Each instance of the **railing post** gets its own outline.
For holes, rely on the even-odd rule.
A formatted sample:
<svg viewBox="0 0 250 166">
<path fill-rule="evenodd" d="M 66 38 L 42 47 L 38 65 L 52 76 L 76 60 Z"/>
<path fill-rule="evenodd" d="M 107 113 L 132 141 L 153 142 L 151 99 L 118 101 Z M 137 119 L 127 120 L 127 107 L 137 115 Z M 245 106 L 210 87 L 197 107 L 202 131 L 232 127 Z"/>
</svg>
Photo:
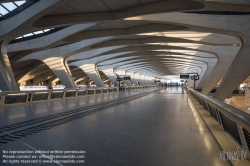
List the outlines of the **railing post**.
<svg viewBox="0 0 250 166">
<path fill-rule="evenodd" d="M 78 90 L 77 88 L 76 92 L 75 97 L 78 97 L 79 88 Z"/>
<path fill-rule="evenodd" d="M 31 103 L 33 100 L 34 91 L 33 93 L 32 91 L 30 101 Z"/>
<path fill-rule="evenodd" d="M 207 107 L 207 111 L 210 112 L 210 107 L 208 103 L 206 103 Z"/>
<path fill-rule="evenodd" d="M 51 100 L 51 97 L 52 91 L 50 91 L 48 92 L 48 96 L 47 100 Z"/>
<path fill-rule="evenodd" d="M 216 109 L 218 111 L 216 111 L 219 124 L 222 125 L 223 128 L 223 126 L 221 118 L 220 111 Z"/>
<path fill-rule="evenodd" d="M 64 89 L 63 92 L 63 99 L 66 98 L 66 93 L 68 91 Z"/>
<path fill-rule="evenodd" d="M 2 97 L 1 95 L 1 105 L 4 105 L 5 103 L 5 98 L 6 94 L 5 93 Z"/>
<path fill-rule="evenodd" d="M 30 94 L 28 92 L 26 95 L 26 103 L 28 103 Z"/>
<path fill-rule="evenodd" d="M 245 138 L 244 132 L 243 131 L 243 127 L 237 124 L 237 127 L 239 134 L 241 140 L 242 146 L 243 149 L 249 151 L 249 150 L 246 139 Z"/>
</svg>

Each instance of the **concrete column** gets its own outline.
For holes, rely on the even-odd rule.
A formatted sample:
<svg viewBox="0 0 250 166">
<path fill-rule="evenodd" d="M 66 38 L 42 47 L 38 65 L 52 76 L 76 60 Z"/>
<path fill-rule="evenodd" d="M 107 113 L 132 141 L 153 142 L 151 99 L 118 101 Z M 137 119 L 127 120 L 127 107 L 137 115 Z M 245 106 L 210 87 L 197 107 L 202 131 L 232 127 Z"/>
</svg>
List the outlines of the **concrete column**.
<svg viewBox="0 0 250 166">
<path fill-rule="evenodd" d="M 64 59 L 60 57 L 53 57 L 43 60 L 43 61 L 52 71 L 60 80 L 65 86 L 67 88 L 76 88 L 76 86 L 73 78 L 69 69 L 65 66 L 64 61 Z"/>
<path fill-rule="evenodd" d="M 210 79 L 207 79 L 206 83 L 202 90 L 202 93 L 207 94 L 212 90 L 217 83 L 224 77 L 232 64 L 238 52 L 238 47 L 233 48 L 229 47 L 222 47 L 225 49 L 223 49 L 220 47 L 215 47 L 214 45 L 213 50 L 213 51 L 219 55 L 218 63 L 216 65 L 212 71 L 212 73 L 209 78 Z"/>
<path fill-rule="evenodd" d="M 236 89 L 250 74 L 250 64 L 249 66 L 250 58 L 249 54 L 250 50 L 250 46 L 244 46 L 234 62 L 226 74 L 215 94 L 215 98 L 222 101 Z"/>
<path fill-rule="evenodd" d="M 68 56 L 73 55 L 79 53 L 82 48 L 88 47 L 92 44 L 99 42 L 104 41 L 112 37 L 99 37 L 101 38 L 96 38 L 84 40 L 74 43 L 67 45 L 62 46 L 36 52 L 30 54 L 26 56 L 19 60 L 19 62 L 32 59 L 35 59 L 43 61 L 54 73 L 58 78 L 63 79 L 60 81 L 64 83 L 67 88 L 74 88 L 75 84 L 67 65 L 65 65 Z"/>
<path fill-rule="evenodd" d="M 93 81 L 96 86 L 97 84 L 97 87 L 103 87 L 103 83 L 100 76 L 98 70 L 97 72 L 96 65 L 94 64 L 85 64 L 79 67 L 80 68 L 90 77 L 92 81 Z"/>
<path fill-rule="evenodd" d="M 107 69 L 101 70 L 110 80 L 112 83 L 118 85 L 118 82 L 116 80 L 116 76 L 113 71 L 113 68 L 109 68 Z"/>
<path fill-rule="evenodd" d="M 12 70 L 12 69 L 7 53 L 7 46 L 8 44 L 6 42 L 2 41 L 1 44 L 1 48 L 0 65 L 0 85 L 1 85 L 0 89 L 3 91 L 19 91 L 19 87 L 18 86 Z"/>
</svg>

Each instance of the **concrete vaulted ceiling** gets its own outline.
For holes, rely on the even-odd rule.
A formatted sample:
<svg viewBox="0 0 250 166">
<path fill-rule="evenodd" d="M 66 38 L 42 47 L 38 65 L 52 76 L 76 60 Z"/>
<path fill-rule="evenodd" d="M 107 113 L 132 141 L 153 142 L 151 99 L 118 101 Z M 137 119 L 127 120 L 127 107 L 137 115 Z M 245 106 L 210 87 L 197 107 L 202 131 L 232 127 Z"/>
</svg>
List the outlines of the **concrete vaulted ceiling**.
<svg viewBox="0 0 250 166">
<path fill-rule="evenodd" d="M 2 18 L 0 32 L 2 58 L 0 65 L 2 90 L 19 90 L 18 85 L 41 84 L 55 84 L 59 82 L 69 88 L 75 88 L 76 84 L 93 82 L 99 86 L 103 86 L 104 82 L 116 82 L 116 75 L 130 75 L 133 83 L 153 84 L 154 77 L 161 78 L 163 82 L 168 80 L 168 75 L 178 75 L 182 72 L 198 72 L 202 77 L 196 84 L 202 89 L 202 93 L 207 94 L 219 81 L 223 79 L 215 95 L 216 99 L 223 100 L 241 83 L 250 75 L 249 52 L 250 25 L 246 23 L 250 21 L 250 3 L 245 0 L 215 0 L 211 1 L 203 0 L 84 0 L 40 0 L 19 11 Z M 8 0 L 0 0 L 0 2 L 8 2 Z M 190 79 L 188 86 L 192 86 Z"/>
</svg>

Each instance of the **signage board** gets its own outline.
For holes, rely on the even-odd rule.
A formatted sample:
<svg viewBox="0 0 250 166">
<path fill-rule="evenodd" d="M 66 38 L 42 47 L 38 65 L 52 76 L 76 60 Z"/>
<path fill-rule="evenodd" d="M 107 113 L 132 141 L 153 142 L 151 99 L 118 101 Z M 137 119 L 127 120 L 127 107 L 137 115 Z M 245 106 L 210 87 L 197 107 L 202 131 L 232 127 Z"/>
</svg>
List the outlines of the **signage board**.
<svg viewBox="0 0 250 166">
<path fill-rule="evenodd" d="M 48 90 L 48 87 L 46 86 L 20 86 L 20 91 L 29 91 L 42 90 Z"/>
<path fill-rule="evenodd" d="M 181 74 L 180 77 L 180 79 L 189 79 L 189 75 L 184 74 L 186 75 Z"/>
<path fill-rule="evenodd" d="M 64 89 L 66 87 L 63 85 L 55 85 L 57 86 L 52 86 L 53 89 Z"/>
<path fill-rule="evenodd" d="M 199 80 L 199 77 L 196 75 L 192 75 L 194 76 L 190 76 L 191 80 Z"/>
<path fill-rule="evenodd" d="M 127 77 L 123 77 L 123 80 L 130 80 L 130 76 L 125 76 Z"/>
<path fill-rule="evenodd" d="M 115 80 L 119 81 L 123 81 L 123 78 L 120 77 Z"/>
<path fill-rule="evenodd" d="M 87 85 L 76 85 L 77 88 L 87 88 Z"/>
</svg>

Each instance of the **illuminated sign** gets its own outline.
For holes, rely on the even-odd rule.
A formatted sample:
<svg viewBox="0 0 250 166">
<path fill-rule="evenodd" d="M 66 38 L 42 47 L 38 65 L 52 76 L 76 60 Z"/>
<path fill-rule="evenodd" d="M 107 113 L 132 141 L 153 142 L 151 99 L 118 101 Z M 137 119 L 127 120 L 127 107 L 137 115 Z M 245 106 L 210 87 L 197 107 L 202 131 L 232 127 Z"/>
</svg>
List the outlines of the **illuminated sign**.
<svg viewBox="0 0 250 166">
<path fill-rule="evenodd" d="M 180 75 L 180 79 L 189 79 L 189 75 Z"/>
<path fill-rule="evenodd" d="M 63 85 L 55 85 L 57 86 L 52 86 L 53 89 L 64 89 L 66 87 Z"/>
<path fill-rule="evenodd" d="M 123 77 L 123 80 L 130 80 L 130 77 Z"/>
<path fill-rule="evenodd" d="M 42 90 L 48 90 L 48 87 L 46 86 L 20 86 L 20 91 L 29 91 Z"/>
<path fill-rule="evenodd" d="M 115 80 L 119 81 L 123 81 L 123 78 L 118 78 Z"/>
</svg>

